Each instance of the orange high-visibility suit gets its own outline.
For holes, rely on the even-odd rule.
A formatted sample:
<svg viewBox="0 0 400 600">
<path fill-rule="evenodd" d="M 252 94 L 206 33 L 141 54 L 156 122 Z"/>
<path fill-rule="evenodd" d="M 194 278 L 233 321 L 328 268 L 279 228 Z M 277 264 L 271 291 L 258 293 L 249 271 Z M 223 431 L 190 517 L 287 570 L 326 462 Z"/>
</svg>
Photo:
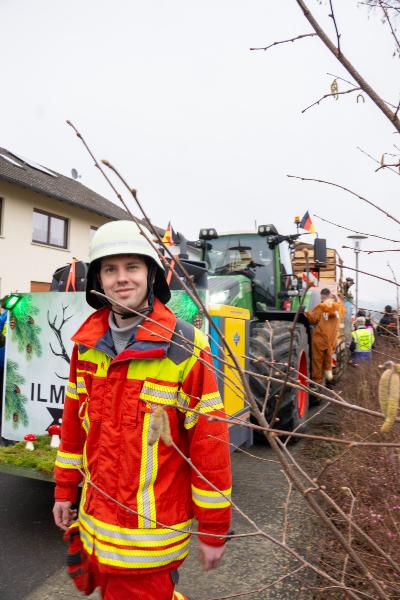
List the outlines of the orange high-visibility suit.
<svg viewBox="0 0 400 600">
<path fill-rule="evenodd" d="M 339 332 L 340 320 L 343 315 L 344 308 L 342 302 L 334 302 L 331 298 L 314 307 L 313 311 L 304 311 L 310 323 L 314 326 L 312 337 L 312 378 L 317 383 L 322 383 L 324 376 L 324 371 L 332 371 L 332 355 L 336 348 L 338 333 Z"/>
</svg>

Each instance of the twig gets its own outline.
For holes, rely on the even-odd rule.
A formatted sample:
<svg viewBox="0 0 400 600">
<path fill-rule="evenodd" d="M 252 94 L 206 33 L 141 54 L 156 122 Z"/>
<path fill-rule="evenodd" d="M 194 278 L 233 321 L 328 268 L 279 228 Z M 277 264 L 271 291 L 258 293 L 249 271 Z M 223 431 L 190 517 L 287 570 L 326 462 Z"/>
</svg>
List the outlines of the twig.
<svg viewBox="0 0 400 600">
<path fill-rule="evenodd" d="M 380 161 L 368 153 L 360 147 L 358 146 L 356 146 L 357 149 L 371 159 L 378 164 L 380 164 Z M 399 171 L 392 168 L 388 167 L 388 171 L 389 170 L 394 173 L 398 176 L 400 175 L 400 173 Z M 396 111 L 396 116 L 400 105 L 400 101 L 398 107 Z M 391 241 L 398 241 L 396 240 L 388 240 Z"/>
<path fill-rule="evenodd" d="M 374 249 L 376 250 L 358 249 L 357 251 L 369 254 L 376 253 L 396 252 L 400 252 L 400 248 L 395 248 L 397 249 Z M 354 248 L 349 246 L 343 245 L 342 244 L 342 248 L 347 249 L 354 250 Z"/>
<path fill-rule="evenodd" d="M 351 496 L 351 503 L 349 513 L 348 536 L 348 542 L 350 546 L 352 543 L 352 527 L 354 507 L 356 499 L 351 489 L 346 486 L 341 489 Z M 344 560 L 341 581 L 345 585 L 345 580 L 349 556 L 347 553 Z"/>
<path fill-rule="evenodd" d="M 378 210 L 394 221 L 398 224 L 400 224 L 400 220 L 395 217 L 380 207 L 364 197 L 341 185 L 336 183 L 318 179 L 314 178 L 309 178 L 287 174 L 288 178 L 298 179 L 302 181 L 309 181 L 314 182 L 321 183 L 335 187 L 347 192 L 365 202 Z"/>
<path fill-rule="evenodd" d="M 343 66 L 351 76 L 362 89 L 371 99 L 382 113 L 386 116 L 392 125 L 400 132 L 400 121 L 395 113 L 391 111 L 385 102 L 366 81 L 346 57 L 335 45 L 327 35 L 317 21 L 304 1 L 305 0 L 295 0 L 309 23 L 315 32 L 324 44 Z"/>
<path fill-rule="evenodd" d="M 252 595 L 256 593 L 262 592 L 273 587 L 288 578 L 293 576 L 306 568 L 306 565 L 301 565 L 301 566 L 290 572 L 280 577 L 271 583 L 256 589 L 253 589 L 245 592 L 241 592 L 226 596 L 215 597 L 208 600 L 229 600 L 235 598 L 246 596 L 251 594 Z"/>
<path fill-rule="evenodd" d="M 288 490 L 286 498 L 283 507 L 284 512 L 283 519 L 282 541 L 285 545 L 287 540 L 288 518 L 288 512 L 290 499 L 292 491 L 293 485 L 288 476 L 286 473 L 283 473 L 287 481 L 288 485 Z"/>
<path fill-rule="evenodd" d="M 313 216 L 321 220 L 337 227 L 356 234 L 365 235 L 369 237 L 373 237 L 379 239 L 396 243 L 400 243 L 400 240 L 397 240 L 377 235 L 377 234 L 368 233 L 357 231 L 359 230 L 354 230 L 347 227 L 339 224 L 335 222 L 329 220 L 314 213 L 313 212 Z"/>
<path fill-rule="evenodd" d="M 329 93 L 324 95 L 318 100 L 314 102 L 310 105 L 303 109 L 301 112 L 303 114 L 308 110 L 313 107 L 320 104 L 320 102 L 329 97 L 336 97 L 340 95 L 343 95 L 358 91 L 362 89 L 359 87 L 355 87 L 355 88 L 343 91 L 338 91 L 333 93 Z"/>
<path fill-rule="evenodd" d="M 340 44 L 340 39 L 341 35 L 339 33 L 337 24 L 333 8 L 333 4 L 332 0 L 329 0 L 331 13 L 328 16 L 333 20 L 337 38 L 337 49 L 339 54 L 341 53 Z"/>
<path fill-rule="evenodd" d="M 306 34 L 302 34 L 290 39 L 279 41 L 274 42 L 269 45 L 265 47 L 254 47 L 250 48 L 250 51 L 266 51 L 274 46 L 281 44 L 283 44 L 296 41 L 303 38 L 310 37 L 315 37 L 317 33 L 308 33 Z"/>
<path fill-rule="evenodd" d="M 337 263 L 334 265 L 338 267 L 341 266 L 345 269 L 346 269 L 360 273 L 389 283 L 396 286 L 396 287 L 400 287 L 400 284 L 392 280 L 367 272 L 347 266 L 348 265 L 340 265 Z"/>
</svg>

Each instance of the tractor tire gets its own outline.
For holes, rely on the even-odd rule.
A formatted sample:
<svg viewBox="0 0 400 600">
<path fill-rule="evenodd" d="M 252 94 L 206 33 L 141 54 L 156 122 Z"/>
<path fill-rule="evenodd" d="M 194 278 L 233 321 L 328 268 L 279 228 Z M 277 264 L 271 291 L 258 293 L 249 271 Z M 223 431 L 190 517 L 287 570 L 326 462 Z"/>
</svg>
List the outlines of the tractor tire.
<svg viewBox="0 0 400 600">
<path fill-rule="evenodd" d="M 259 360 L 261 358 L 278 363 L 288 363 L 290 339 L 291 334 L 290 329 L 291 323 L 286 321 L 269 321 L 268 323 L 260 322 L 255 322 L 252 327 L 250 337 L 250 355 L 253 360 L 250 361 L 250 370 L 259 375 L 271 375 L 282 379 L 282 374 L 275 375 L 278 369 L 286 373 L 285 365 L 277 364 L 277 369 L 270 368 L 268 364 Z M 295 429 L 304 430 L 309 408 L 309 395 L 308 391 L 286 387 L 282 399 L 274 428 L 290 432 Z M 291 366 L 298 370 L 297 381 L 308 387 L 307 377 L 310 377 L 309 350 L 307 331 L 303 325 L 297 325 L 294 334 L 291 357 Z M 248 377 L 250 386 L 259 407 L 262 408 L 267 390 L 268 381 L 252 375 Z M 265 416 L 269 423 L 274 412 L 276 401 L 281 392 L 282 384 L 271 382 L 265 412 Z"/>
</svg>

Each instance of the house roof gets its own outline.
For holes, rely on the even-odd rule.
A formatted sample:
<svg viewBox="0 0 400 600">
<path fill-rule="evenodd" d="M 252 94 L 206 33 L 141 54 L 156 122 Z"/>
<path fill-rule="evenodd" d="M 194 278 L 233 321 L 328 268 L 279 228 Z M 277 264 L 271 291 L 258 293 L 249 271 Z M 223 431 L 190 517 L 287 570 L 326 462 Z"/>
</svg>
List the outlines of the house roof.
<svg viewBox="0 0 400 600">
<path fill-rule="evenodd" d="M 127 212 L 102 196 L 75 180 L 58 173 L 35 162 L 0 147 L 0 179 L 48 196 L 108 218 L 117 220 L 130 218 Z"/>
</svg>

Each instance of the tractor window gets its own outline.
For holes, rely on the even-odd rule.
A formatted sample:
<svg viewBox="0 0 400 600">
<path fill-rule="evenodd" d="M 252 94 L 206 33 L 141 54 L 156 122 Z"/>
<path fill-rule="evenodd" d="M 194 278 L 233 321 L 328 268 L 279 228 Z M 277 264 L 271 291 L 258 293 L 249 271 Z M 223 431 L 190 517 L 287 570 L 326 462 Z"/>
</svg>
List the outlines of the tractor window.
<svg viewBox="0 0 400 600">
<path fill-rule="evenodd" d="M 257 302 L 266 305 L 258 310 L 263 310 L 267 307 L 275 304 L 275 282 L 274 253 L 268 246 L 266 239 L 256 234 L 243 234 L 241 235 L 227 235 L 206 242 L 205 260 L 212 275 L 222 275 L 238 273 L 245 275 L 250 278 L 257 293 Z"/>
<path fill-rule="evenodd" d="M 281 276 L 282 280 L 281 283 L 282 289 L 290 289 L 292 281 L 293 272 L 290 255 L 288 244 L 285 240 L 279 246 L 280 255 L 281 271 Z"/>
</svg>

